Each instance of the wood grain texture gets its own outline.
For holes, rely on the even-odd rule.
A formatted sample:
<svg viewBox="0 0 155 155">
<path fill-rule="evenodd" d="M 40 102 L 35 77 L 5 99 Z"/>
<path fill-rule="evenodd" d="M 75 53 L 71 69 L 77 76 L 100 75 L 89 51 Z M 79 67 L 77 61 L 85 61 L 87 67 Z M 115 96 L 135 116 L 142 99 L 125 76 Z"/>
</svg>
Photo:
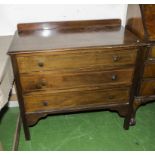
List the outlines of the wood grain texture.
<svg viewBox="0 0 155 155">
<path fill-rule="evenodd" d="M 154 44 L 153 44 L 149 53 L 149 59 L 154 59 L 155 61 L 155 48 Z"/>
<path fill-rule="evenodd" d="M 114 49 L 116 50 L 106 49 L 102 49 L 92 48 L 88 50 L 74 50 L 68 51 L 50 52 L 45 54 L 44 50 L 42 53 L 26 55 L 22 55 L 17 56 L 17 59 L 20 73 L 27 73 L 35 71 L 62 70 L 82 70 L 99 69 L 104 70 L 113 68 L 117 68 L 123 65 L 133 65 L 135 62 L 137 49 L 120 50 Z"/>
<path fill-rule="evenodd" d="M 144 80 L 141 85 L 140 94 L 140 96 L 150 96 L 155 95 L 155 80 Z"/>
<path fill-rule="evenodd" d="M 48 22 L 32 23 L 21 23 L 17 25 L 17 29 L 19 33 L 27 31 L 46 30 L 44 29 L 49 30 L 55 29 L 53 30 L 72 29 L 84 29 L 86 32 L 86 27 L 88 31 L 89 27 L 92 31 L 93 28 L 108 27 L 120 27 L 121 25 L 121 20 L 119 19 L 106 19 L 104 20 L 86 20 L 70 21 Z"/>
<path fill-rule="evenodd" d="M 147 39 L 151 41 L 155 41 L 155 27 L 154 29 L 155 21 L 155 17 L 154 19 L 155 15 L 155 5 L 153 4 L 143 4 L 139 5 L 141 6 L 142 16 L 143 14 L 143 20 L 145 21 L 143 21 L 146 33 L 147 33 Z"/>
<path fill-rule="evenodd" d="M 61 110 L 63 111 L 58 110 L 52 111 L 52 115 L 50 111 L 37 112 L 33 113 L 35 112 L 26 113 L 26 118 L 29 126 L 37 125 L 35 124 L 42 118 L 44 118 L 48 116 L 62 114 L 71 114 L 81 112 L 91 112 L 104 109 L 106 110 L 115 111 L 113 112 L 118 112 L 120 116 L 125 117 L 127 115 L 129 107 L 129 104 L 127 103 L 123 104 L 119 104 L 107 105 L 98 105 L 94 106 L 94 105 L 87 107 L 89 106 L 85 107 L 81 107 L 68 109 L 63 110 L 65 109 Z"/>
<path fill-rule="evenodd" d="M 131 85 L 132 81 L 133 73 L 133 68 L 125 68 L 125 69 L 106 71 L 101 70 L 99 71 L 95 71 L 67 72 L 40 72 L 28 74 L 21 75 L 20 78 L 21 83 L 22 87 L 24 93 L 28 93 L 32 91 L 50 90 L 65 89 L 77 88 L 95 86 L 112 86 L 114 85 L 119 87 L 119 85 Z"/>
<path fill-rule="evenodd" d="M 17 33 L 19 32 L 16 32 L 9 50 L 9 54 L 16 53 L 30 53 L 31 51 L 36 52 L 34 51 L 53 50 L 57 50 L 79 48 L 101 47 L 113 48 L 115 46 L 123 47 L 136 46 L 140 44 L 141 43 L 137 42 L 138 38 L 132 33 L 126 29 L 122 27 L 113 27 L 115 26 L 108 28 L 102 28 L 104 27 L 99 28 L 95 28 L 91 30 L 87 29 L 85 26 L 85 30 L 81 31 L 80 28 L 76 30 L 69 29 L 62 31 L 58 31 L 57 29 L 49 30 L 39 30 L 27 32 L 20 34 Z"/>
<path fill-rule="evenodd" d="M 94 106 L 95 107 L 96 105 L 109 104 L 127 103 L 128 101 L 129 89 L 127 88 L 124 88 L 120 89 L 105 90 L 99 89 L 90 90 L 76 91 L 71 91 L 73 92 L 64 91 L 57 93 L 44 93 L 38 94 L 26 95 L 24 96 L 24 100 L 26 111 L 27 112 L 49 111 L 51 111 L 52 114 L 52 111 L 57 110 L 63 110 L 73 108 Z"/>
<path fill-rule="evenodd" d="M 126 28 L 127 28 L 136 35 L 147 44 L 147 46 L 142 48 L 145 49 L 146 47 L 146 53 L 141 61 L 139 61 L 139 70 L 135 76 L 138 77 L 139 81 L 137 81 L 138 85 L 137 86 L 139 87 L 135 88 L 136 92 L 134 95 L 135 97 L 132 108 L 133 109 L 132 114 L 132 122 L 135 122 L 135 119 L 136 111 L 140 105 L 151 102 L 155 100 L 155 50 L 154 46 L 155 36 L 155 27 L 154 29 L 155 23 L 155 5 L 153 4 L 141 4 L 139 5 L 129 5 L 128 9 L 127 18 L 127 24 Z"/>
<path fill-rule="evenodd" d="M 41 118 L 46 116 L 49 114 L 62 114 L 66 112 L 74 112 L 101 109 L 115 110 L 119 112 L 119 114 L 125 117 L 124 126 L 125 130 L 129 128 L 129 122 L 131 115 L 131 108 L 137 89 L 137 82 L 139 78 L 138 73 L 141 72 L 141 63 L 143 63 L 143 58 L 144 52 L 141 47 L 147 45 L 138 40 L 139 38 L 125 28 L 121 27 L 119 21 L 115 20 L 113 24 L 109 25 L 111 21 L 101 21 L 79 22 L 79 25 L 71 22 L 65 23 L 48 23 L 50 24 L 37 23 L 22 25 L 18 25 L 19 31 L 15 35 L 9 51 L 10 56 L 13 58 L 13 66 L 16 79 L 17 89 L 21 112 L 22 117 L 24 124 L 26 139 L 30 138 L 28 126 L 33 125 Z M 45 26 L 50 26 L 45 29 Z"/>
<path fill-rule="evenodd" d="M 148 62 L 145 64 L 144 73 L 143 77 L 146 78 L 155 78 L 155 62 Z"/>
<path fill-rule="evenodd" d="M 22 88 L 20 83 L 20 79 L 18 66 L 16 56 L 14 55 L 12 55 L 11 58 L 13 70 L 15 81 L 15 85 L 17 94 L 18 104 L 19 102 L 20 113 L 22 121 L 24 131 L 25 135 L 25 139 L 28 140 L 30 140 L 30 134 L 27 122 L 25 116 L 25 112 L 26 112 L 24 104 L 22 92 Z"/>
</svg>

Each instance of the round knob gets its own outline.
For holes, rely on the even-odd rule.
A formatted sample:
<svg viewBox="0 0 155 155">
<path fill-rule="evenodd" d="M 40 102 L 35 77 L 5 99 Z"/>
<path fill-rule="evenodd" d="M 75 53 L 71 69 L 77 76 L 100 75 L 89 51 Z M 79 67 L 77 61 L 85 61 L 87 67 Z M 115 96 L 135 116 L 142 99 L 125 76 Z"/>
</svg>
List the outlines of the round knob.
<svg viewBox="0 0 155 155">
<path fill-rule="evenodd" d="M 117 79 L 117 75 L 112 75 L 112 80 L 116 80 Z"/>
<path fill-rule="evenodd" d="M 114 57 L 113 55 L 113 60 L 114 62 L 119 61 L 120 57 L 116 55 Z"/>
<path fill-rule="evenodd" d="M 37 85 L 36 83 L 36 88 L 39 89 L 43 88 L 42 87 L 42 86 L 39 82 Z"/>
<path fill-rule="evenodd" d="M 44 101 L 42 102 L 43 106 L 48 106 L 48 101 Z"/>
<path fill-rule="evenodd" d="M 114 99 L 114 96 L 110 95 L 109 97 L 108 95 L 108 99 Z"/>
<path fill-rule="evenodd" d="M 43 62 L 39 62 L 38 65 L 39 67 L 43 67 L 44 65 L 44 63 Z"/>
<path fill-rule="evenodd" d="M 42 79 L 41 82 L 42 86 L 46 86 L 47 83 L 45 79 Z"/>
<path fill-rule="evenodd" d="M 36 85 L 37 90 L 38 89 L 43 89 L 41 88 L 47 85 L 45 84 L 47 84 L 45 79 L 41 80 L 40 79 Z"/>
</svg>

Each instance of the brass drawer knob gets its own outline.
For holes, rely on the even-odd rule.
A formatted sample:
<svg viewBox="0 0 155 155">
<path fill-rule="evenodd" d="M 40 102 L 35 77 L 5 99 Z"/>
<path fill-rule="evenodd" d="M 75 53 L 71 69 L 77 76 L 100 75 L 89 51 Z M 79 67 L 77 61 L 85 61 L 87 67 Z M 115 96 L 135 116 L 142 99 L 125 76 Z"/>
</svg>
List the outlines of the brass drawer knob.
<svg viewBox="0 0 155 155">
<path fill-rule="evenodd" d="M 36 84 L 36 88 L 39 89 L 43 89 L 41 88 L 47 85 L 47 83 L 45 79 L 44 79 L 40 81 Z"/>
<path fill-rule="evenodd" d="M 120 56 L 114 55 L 113 57 L 113 61 L 116 62 L 120 60 Z"/>
<path fill-rule="evenodd" d="M 110 96 L 109 94 L 108 99 L 114 99 L 115 97 L 111 95 Z"/>
<path fill-rule="evenodd" d="M 44 101 L 42 102 L 43 106 L 48 106 L 48 101 Z"/>
<path fill-rule="evenodd" d="M 42 87 L 42 86 L 39 82 L 37 85 L 36 83 L 36 88 L 39 89 L 43 88 Z"/>
<path fill-rule="evenodd" d="M 112 75 L 112 78 L 111 78 L 113 81 L 117 79 L 117 75 Z"/>
<path fill-rule="evenodd" d="M 43 62 L 39 62 L 38 65 L 39 67 L 43 67 L 44 65 L 44 63 Z"/>
<path fill-rule="evenodd" d="M 41 82 L 42 86 L 46 86 L 47 84 L 46 80 L 44 79 L 42 79 Z"/>
</svg>

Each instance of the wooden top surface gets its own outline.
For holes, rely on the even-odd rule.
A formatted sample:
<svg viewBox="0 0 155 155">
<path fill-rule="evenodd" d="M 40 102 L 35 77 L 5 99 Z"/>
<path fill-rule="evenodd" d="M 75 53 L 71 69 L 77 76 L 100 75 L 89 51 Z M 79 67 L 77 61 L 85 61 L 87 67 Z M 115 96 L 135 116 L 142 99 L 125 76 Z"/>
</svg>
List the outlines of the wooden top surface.
<svg viewBox="0 0 155 155">
<path fill-rule="evenodd" d="M 139 44 L 140 43 L 137 43 L 138 38 L 133 34 L 126 29 L 120 26 L 120 21 L 115 21 L 117 20 L 112 21 L 104 22 L 107 20 L 98 20 L 97 22 L 93 21 L 89 22 L 83 21 L 88 24 L 81 24 L 81 22 L 72 22 L 69 24 L 70 22 L 60 22 L 61 24 L 58 23 L 53 26 L 50 22 L 50 28 L 44 26 L 48 24 L 45 24 L 41 26 L 40 25 L 42 24 L 24 24 L 19 24 L 18 27 L 18 31 L 16 31 L 15 35 L 9 50 L 9 53 L 16 53 L 24 51 L 31 52 L 29 51 L 52 50 L 79 48 L 85 48 L 90 47 L 103 46 L 108 48 L 112 46 L 131 46 Z M 65 27 L 62 23 L 66 23 Z M 109 26 L 107 23 L 109 22 Z"/>
</svg>

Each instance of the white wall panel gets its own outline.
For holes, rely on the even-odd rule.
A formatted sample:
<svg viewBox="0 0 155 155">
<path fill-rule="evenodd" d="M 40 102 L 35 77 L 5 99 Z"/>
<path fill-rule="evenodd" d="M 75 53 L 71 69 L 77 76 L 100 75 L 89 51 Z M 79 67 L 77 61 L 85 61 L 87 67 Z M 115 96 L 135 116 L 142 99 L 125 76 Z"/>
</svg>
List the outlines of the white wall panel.
<svg viewBox="0 0 155 155">
<path fill-rule="evenodd" d="M 0 5 L 0 35 L 12 35 L 16 29 L 17 22 L 18 23 L 25 22 L 33 22 L 54 21 L 59 21 L 74 20 L 95 19 L 121 18 L 123 26 L 125 24 L 125 20 L 127 8 L 127 4 L 114 4 L 106 5 L 108 4 L 102 5 L 34 5 L 30 4 L 32 5 Z"/>
</svg>

